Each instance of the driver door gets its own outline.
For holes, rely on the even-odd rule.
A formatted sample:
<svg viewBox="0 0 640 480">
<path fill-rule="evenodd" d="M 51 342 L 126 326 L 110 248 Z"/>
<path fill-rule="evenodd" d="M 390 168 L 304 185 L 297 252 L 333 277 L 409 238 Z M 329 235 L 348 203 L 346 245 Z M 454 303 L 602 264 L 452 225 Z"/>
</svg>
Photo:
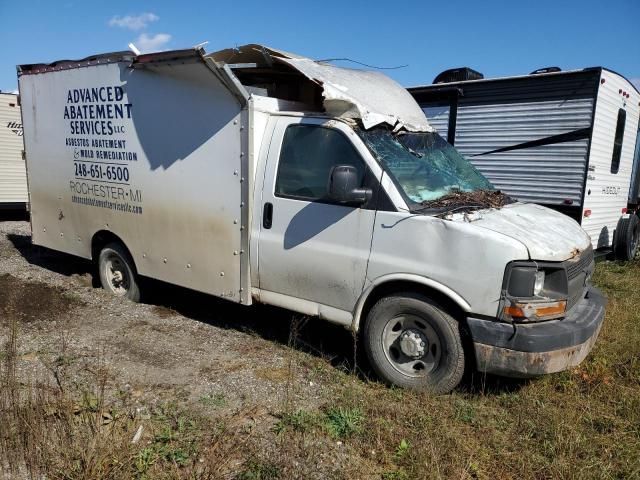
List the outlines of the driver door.
<svg viewBox="0 0 640 480">
<path fill-rule="evenodd" d="M 343 123 L 318 119 L 288 118 L 282 117 L 277 119 L 269 149 L 262 195 L 262 224 L 260 230 L 258 268 L 260 289 L 324 305 L 350 313 L 362 292 L 365 279 L 375 217 L 375 198 L 360 206 L 338 204 L 327 199 L 327 185 L 331 168 L 336 165 L 353 165 L 357 170 L 361 187 L 375 180 L 353 140 L 356 134 Z"/>
</svg>

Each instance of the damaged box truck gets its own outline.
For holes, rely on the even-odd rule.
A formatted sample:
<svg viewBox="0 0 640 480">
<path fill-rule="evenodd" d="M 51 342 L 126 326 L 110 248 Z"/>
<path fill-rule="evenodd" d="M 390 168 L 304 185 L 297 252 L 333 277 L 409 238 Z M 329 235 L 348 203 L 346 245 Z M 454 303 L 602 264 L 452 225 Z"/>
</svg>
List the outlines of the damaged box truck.
<svg viewBox="0 0 640 480">
<path fill-rule="evenodd" d="M 141 298 L 140 277 L 151 277 L 246 305 L 261 302 L 316 316 L 359 332 L 373 369 L 388 383 L 443 394 L 459 384 L 465 365 L 496 374 L 525 377 L 563 370 L 584 360 L 597 337 L 604 317 L 604 299 L 589 283 L 595 265 L 589 237 L 574 220 L 544 207 L 516 202 L 502 194 L 435 131 L 409 93 L 386 76 L 375 72 L 340 68 L 255 44 L 208 54 L 196 49 L 137 55 L 124 51 L 84 59 L 18 67 L 22 103 L 34 243 L 96 261 L 103 288 L 134 301 Z"/>
</svg>

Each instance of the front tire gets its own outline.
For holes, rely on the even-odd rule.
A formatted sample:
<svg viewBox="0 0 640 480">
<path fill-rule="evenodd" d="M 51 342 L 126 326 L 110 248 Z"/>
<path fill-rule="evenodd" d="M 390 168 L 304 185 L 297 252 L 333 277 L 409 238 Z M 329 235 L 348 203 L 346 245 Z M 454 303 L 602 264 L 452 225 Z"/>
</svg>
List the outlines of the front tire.
<svg viewBox="0 0 640 480">
<path fill-rule="evenodd" d="M 127 250 L 120 243 L 110 243 L 101 250 L 98 261 L 99 274 L 102 287 L 107 291 L 117 296 L 124 297 L 135 302 L 139 302 L 141 297 L 138 279 L 133 260 Z"/>
<path fill-rule="evenodd" d="M 379 377 L 387 384 L 438 394 L 448 393 L 460 383 L 464 372 L 465 357 L 457 321 L 439 306 L 424 296 L 408 292 L 380 299 L 372 308 L 367 317 L 363 335 L 365 349 L 372 367 Z"/>
</svg>

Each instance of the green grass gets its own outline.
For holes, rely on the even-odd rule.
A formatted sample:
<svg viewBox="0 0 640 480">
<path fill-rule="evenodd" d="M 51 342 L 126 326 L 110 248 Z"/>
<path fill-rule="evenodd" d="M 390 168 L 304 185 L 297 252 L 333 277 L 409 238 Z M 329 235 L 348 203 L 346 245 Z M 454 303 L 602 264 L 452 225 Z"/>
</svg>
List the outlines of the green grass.
<svg viewBox="0 0 640 480">
<path fill-rule="evenodd" d="M 328 410 L 326 414 L 326 427 L 328 431 L 333 437 L 342 439 L 350 437 L 361 432 L 365 418 L 362 411 L 359 407 L 335 407 Z"/>
<path fill-rule="evenodd" d="M 205 395 L 200 398 L 200 402 L 204 405 L 218 408 L 226 406 L 227 402 L 224 394 L 220 393 L 210 394 Z"/>
</svg>

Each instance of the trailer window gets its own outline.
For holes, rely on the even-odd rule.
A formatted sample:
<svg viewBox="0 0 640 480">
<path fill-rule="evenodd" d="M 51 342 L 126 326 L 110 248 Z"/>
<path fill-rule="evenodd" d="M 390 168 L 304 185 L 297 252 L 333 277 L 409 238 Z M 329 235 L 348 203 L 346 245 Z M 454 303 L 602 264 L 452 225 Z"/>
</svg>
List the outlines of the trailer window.
<svg viewBox="0 0 640 480">
<path fill-rule="evenodd" d="M 349 140 L 338 130 L 315 125 L 290 125 L 285 132 L 280 157 L 275 189 L 276 196 L 307 200 L 317 200 L 326 198 L 329 175 L 332 167 L 336 165 L 353 165 L 359 173 L 360 186 L 363 183 L 366 169 L 362 158 Z"/>
<path fill-rule="evenodd" d="M 618 173 L 619 169 L 622 147 L 623 140 L 626 121 L 626 110 L 620 108 L 618 112 L 617 124 L 615 132 L 613 153 L 612 158 L 611 169 L 611 173 L 616 174 Z"/>
</svg>

